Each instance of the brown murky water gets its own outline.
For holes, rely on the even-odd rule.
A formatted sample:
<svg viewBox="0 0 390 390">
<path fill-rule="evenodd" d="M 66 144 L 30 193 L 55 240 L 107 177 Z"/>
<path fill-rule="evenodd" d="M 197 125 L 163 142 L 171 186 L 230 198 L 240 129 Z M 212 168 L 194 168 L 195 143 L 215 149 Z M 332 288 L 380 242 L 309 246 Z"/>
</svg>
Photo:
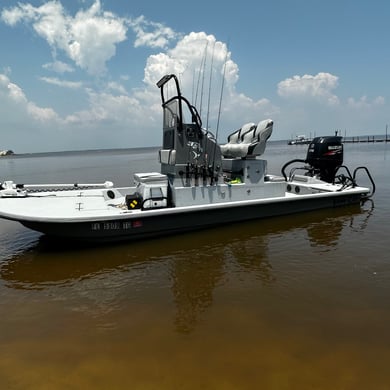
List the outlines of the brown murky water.
<svg viewBox="0 0 390 390">
<path fill-rule="evenodd" d="M 373 201 L 361 207 L 350 207 L 245 223 L 160 239 L 95 248 L 70 247 L 67 243 L 53 243 L 13 222 L 0 220 L 0 389 L 7 389 L 381 389 L 390 389 L 390 334 L 390 277 L 389 232 L 390 202 L 389 191 L 390 145 L 384 144 L 346 145 L 345 160 L 349 166 L 368 165 L 376 181 L 377 191 Z M 156 170 L 155 151 L 115 152 L 18 157 L 0 160 L 0 180 L 11 177 L 20 182 L 53 181 L 102 181 L 115 177 L 117 185 L 127 185 L 133 172 Z M 269 143 L 267 154 L 271 172 L 290 158 L 305 158 L 306 148 Z"/>
</svg>

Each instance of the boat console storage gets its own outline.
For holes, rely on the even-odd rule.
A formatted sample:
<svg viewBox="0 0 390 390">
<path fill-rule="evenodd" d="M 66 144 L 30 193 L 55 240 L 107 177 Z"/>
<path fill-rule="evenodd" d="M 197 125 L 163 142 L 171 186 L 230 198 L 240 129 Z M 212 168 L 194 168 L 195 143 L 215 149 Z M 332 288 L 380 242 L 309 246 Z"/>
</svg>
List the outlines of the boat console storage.
<svg viewBox="0 0 390 390">
<path fill-rule="evenodd" d="M 159 152 L 159 157 L 161 165 L 161 173 L 166 174 L 172 184 L 180 183 L 183 186 L 190 186 L 190 177 L 205 182 L 211 183 L 215 181 L 221 173 L 222 162 L 221 157 L 221 149 L 212 133 L 202 127 L 202 121 L 197 110 L 181 93 L 178 81 L 175 75 L 167 75 L 160 80 L 157 84 L 161 90 L 161 94 L 163 111 L 163 135 L 162 148 Z M 172 90 L 176 91 L 172 97 L 167 94 Z M 189 116 L 190 121 L 186 120 Z"/>
</svg>

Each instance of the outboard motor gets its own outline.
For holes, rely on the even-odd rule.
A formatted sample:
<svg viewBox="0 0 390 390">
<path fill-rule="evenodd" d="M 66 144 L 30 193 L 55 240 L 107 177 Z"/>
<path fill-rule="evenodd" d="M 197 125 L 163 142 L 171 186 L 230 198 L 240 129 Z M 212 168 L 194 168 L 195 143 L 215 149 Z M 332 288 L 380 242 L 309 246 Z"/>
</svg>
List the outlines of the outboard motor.
<svg viewBox="0 0 390 390">
<path fill-rule="evenodd" d="M 313 170 L 318 173 L 321 180 L 331 183 L 334 181 L 337 170 L 343 163 L 343 150 L 342 137 L 338 136 L 327 136 L 323 137 L 317 137 L 313 139 L 309 146 L 307 153 L 306 162 L 315 169 Z"/>
<path fill-rule="evenodd" d="M 306 176 L 318 176 L 320 180 L 330 183 L 334 182 L 336 173 L 343 163 L 343 150 L 342 137 L 338 136 L 325 136 L 323 137 L 317 137 L 312 140 L 308 148 L 306 160 L 299 159 L 295 159 L 286 163 L 282 168 L 282 174 L 286 181 L 288 180 L 285 170 L 288 166 L 294 163 L 303 163 L 307 165 L 298 169 L 303 169 L 307 171 Z"/>
</svg>

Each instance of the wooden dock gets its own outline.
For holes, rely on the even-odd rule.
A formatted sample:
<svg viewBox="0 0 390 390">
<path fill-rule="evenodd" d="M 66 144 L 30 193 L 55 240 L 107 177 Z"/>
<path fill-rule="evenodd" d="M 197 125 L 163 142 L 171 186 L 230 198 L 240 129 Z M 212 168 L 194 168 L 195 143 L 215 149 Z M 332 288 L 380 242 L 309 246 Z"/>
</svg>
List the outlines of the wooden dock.
<svg viewBox="0 0 390 390">
<path fill-rule="evenodd" d="M 369 143 L 386 142 L 384 143 L 390 142 L 390 138 L 386 136 L 354 136 L 352 137 L 343 137 L 343 143 Z"/>
</svg>

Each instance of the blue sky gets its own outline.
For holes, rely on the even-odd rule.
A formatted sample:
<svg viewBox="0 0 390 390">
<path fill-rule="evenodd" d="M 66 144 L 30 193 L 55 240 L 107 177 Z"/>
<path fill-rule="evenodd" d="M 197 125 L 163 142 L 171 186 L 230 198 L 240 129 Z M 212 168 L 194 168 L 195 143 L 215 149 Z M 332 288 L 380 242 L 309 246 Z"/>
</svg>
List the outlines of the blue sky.
<svg viewBox="0 0 390 390">
<path fill-rule="evenodd" d="M 390 115 L 389 71 L 390 67 L 389 29 L 390 3 L 386 0 L 289 0 L 225 2 L 200 0 L 196 2 L 146 0 L 142 2 L 85 0 L 39 1 L 18 2 L 2 0 L 0 10 L 0 149 L 11 149 L 18 153 L 30 152 L 149 146 L 158 146 L 161 142 L 162 114 L 159 91 L 155 84 L 164 74 L 175 73 L 180 77 L 184 94 L 198 106 L 206 123 L 208 96 L 210 89 L 209 127 L 216 133 L 220 92 L 223 78 L 224 91 L 218 131 L 219 142 L 224 143 L 228 134 L 247 122 L 256 122 L 270 117 L 275 121 L 272 140 L 288 139 L 298 134 L 315 135 L 328 135 L 339 129 L 343 135 L 384 134 Z M 201 73 L 204 84 L 203 94 L 195 95 L 195 84 Z"/>
</svg>

